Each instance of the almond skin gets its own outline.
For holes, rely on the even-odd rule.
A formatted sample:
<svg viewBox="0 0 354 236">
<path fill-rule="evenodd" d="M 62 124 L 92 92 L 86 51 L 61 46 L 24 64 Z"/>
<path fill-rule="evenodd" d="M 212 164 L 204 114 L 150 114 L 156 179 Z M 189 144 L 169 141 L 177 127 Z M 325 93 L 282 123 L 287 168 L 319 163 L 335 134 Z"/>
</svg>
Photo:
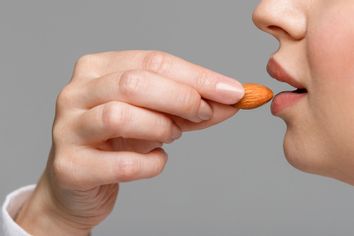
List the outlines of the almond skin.
<svg viewBox="0 0 354 236">
<path fill-rule="evenodd" d="M 246 83 L 242 85 L 244 86 L 245 92 L 244 96 L 239 102 L 234 105 L 234 107 L 247 110 L 252 109 L 259 107 L 268 102 L 273 98 L 273 94 L 272 90 L 265 86 L 261 84 L 251 83 Z"/>
</svg>

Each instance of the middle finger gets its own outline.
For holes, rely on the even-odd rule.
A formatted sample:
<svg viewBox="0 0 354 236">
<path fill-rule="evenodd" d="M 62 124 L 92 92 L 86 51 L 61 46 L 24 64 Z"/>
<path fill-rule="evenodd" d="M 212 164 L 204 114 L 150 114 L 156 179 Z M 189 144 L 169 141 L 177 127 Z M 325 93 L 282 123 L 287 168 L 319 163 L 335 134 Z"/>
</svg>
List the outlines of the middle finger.
<svg viewBox="0 0 354 236">
<path fill-rule="evenodd" d="M 210 119 L 212 115 L 212 111 L 209 105 L 203 100 L 198 92 L 193 88 L 187 85 L 179 83 L 152 72 L 140 70 L 133 70 L 129 71 L 113 73 L 90 81 L 87 84 L 79 93 L 81 103 L 80 106 L 90 109 L 95 106 L 112 101 L 122 101 L 133 105 L 150 109 L 169 114 L 178 116 L 194 122 L 198 122 Z"/>
</svg>

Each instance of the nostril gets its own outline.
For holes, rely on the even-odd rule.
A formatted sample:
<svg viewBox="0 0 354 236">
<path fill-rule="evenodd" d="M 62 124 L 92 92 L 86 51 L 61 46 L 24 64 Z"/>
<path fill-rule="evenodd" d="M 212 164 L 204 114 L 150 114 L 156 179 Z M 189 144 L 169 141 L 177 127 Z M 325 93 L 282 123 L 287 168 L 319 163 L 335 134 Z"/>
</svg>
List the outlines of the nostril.
<svg viewBox="0 0 354 236">
<path fill-rule="evenodd" d="M 281 30 L 283 29 L 278 26 L 274 25 L 270 25 L 269 27 L 268 25 L 268 29 L 270 29 L 272 31 L 283 31 Z"/>
<path fill-rule="evenodd" d="M 279 37 L 281 35 L 288 35 L 286 36 L 291 37 L 290 33 L 283 28 L 279 26 L 273 25 L 269 25 L 268 27 L 267 25 L 268 31 L 276 37 Z"/>
</svg>

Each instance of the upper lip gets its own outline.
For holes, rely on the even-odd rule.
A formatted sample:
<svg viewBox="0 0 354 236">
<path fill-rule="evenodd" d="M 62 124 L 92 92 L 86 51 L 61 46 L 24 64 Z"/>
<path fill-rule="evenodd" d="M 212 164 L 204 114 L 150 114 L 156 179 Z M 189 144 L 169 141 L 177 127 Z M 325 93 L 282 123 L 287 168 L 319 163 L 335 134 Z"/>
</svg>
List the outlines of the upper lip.
<svg viewBox="0 0 354 236">
<path fill-rule="evenodd" d="M 283 68 L 274 58 L 270 58 L 267 65 L 267 72 L 268 72 L 270 76 L 279 81 L 287 83 L 292 86 L 299 89 L 303 89 L 304 87 L 301 83 L 290 76 Z"/>
</svg>

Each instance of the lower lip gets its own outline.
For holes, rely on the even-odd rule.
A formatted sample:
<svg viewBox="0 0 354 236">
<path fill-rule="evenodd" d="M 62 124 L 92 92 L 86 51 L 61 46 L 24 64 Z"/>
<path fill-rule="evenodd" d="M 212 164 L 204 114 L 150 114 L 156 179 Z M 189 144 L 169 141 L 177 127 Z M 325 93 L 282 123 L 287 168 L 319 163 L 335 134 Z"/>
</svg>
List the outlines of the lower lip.
<svg viewBox="0 0 354 236">
<path fill-rule="evenodd" d="M 302 93 L 286 92 L 282 92 L 277 95 L 274 98 L 271 105 L 271 111 L 273 115 L 277 115 L 278 114 L 285 109 L 295 104 L 300 100 L 308 94 L 306 93 Z"/>
</svg>

